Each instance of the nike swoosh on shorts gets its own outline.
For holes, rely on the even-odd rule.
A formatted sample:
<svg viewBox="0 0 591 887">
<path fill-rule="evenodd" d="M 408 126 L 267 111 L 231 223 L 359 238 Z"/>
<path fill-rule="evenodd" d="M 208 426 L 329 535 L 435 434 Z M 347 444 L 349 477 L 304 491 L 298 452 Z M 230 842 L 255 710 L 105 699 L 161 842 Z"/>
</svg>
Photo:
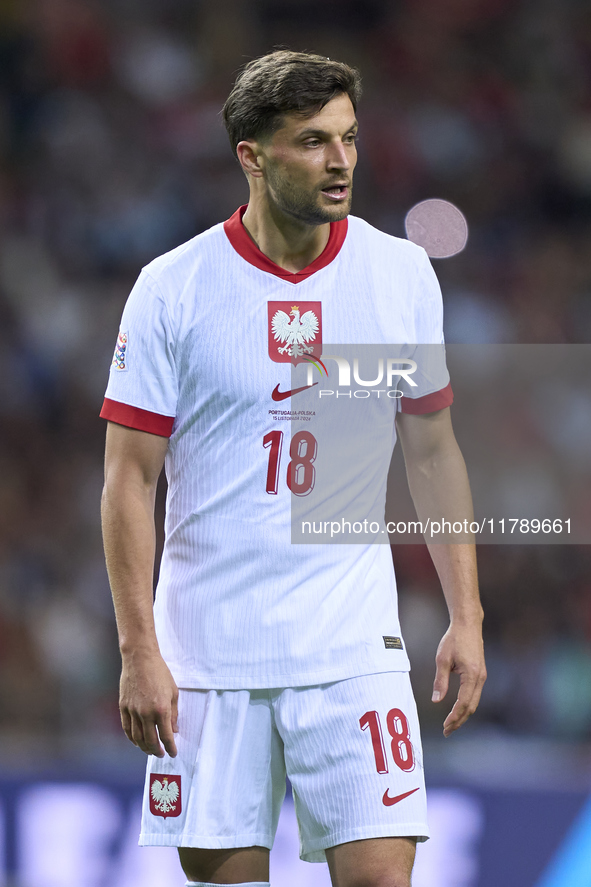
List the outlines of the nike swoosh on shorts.
<svg viewBox="0 0 591 887">
<path fill-rule="evenodd" d="M 418 787 L 414 789 L 405 793 L 399 795 L 392 798 L 388 796 L 388 790 L 387 788 L 383 796 L 382 801 L 385 806 L 391 806 L 397 803 L 406 798 L 418 790 L 420 789 Z"/>
</svg>

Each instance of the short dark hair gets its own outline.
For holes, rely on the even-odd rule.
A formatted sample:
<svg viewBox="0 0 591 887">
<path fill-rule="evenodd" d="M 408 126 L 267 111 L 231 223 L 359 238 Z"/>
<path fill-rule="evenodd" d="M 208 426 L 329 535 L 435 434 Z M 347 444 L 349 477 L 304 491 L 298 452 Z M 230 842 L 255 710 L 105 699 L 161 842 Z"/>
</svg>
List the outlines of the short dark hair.
<svg viewBox="0 0 591 887">
<path fill-rule="evenodd" d="M 281 127 L 285 113 L 300 113 L 304 118 L 320 111 L 331 99 L 342 93 L 348 95 L 355 110 L 361 94 L 361 79 L 358 70 L 345 64 L 316 54 L 286 50 L 276 50 L 250 62 L 242 69 L 222 110 L 222 116 L 235 155 L 237 143 L 245 139 L 263 139 L 270 136 Z"/>
</svg>

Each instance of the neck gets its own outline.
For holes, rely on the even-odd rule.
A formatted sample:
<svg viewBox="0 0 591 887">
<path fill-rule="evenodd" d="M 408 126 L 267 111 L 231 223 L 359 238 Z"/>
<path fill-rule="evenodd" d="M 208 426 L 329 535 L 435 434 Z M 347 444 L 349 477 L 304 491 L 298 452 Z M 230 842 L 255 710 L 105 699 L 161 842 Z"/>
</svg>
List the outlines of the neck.
<svg viewBox="0 0 591 887">
<path fill-rule="evenodd" d="M 301 271 L 313 262 L 323 251 L 328 243 L 330 232 L 330 223 L 318 225 L 308 225 L 288 216 L 267 200 L 261 199 L 251 193 L 250 200 L 242 220 L 245 229 L 261 251 L 278 266 L 293 273 Z"/>
</svg>

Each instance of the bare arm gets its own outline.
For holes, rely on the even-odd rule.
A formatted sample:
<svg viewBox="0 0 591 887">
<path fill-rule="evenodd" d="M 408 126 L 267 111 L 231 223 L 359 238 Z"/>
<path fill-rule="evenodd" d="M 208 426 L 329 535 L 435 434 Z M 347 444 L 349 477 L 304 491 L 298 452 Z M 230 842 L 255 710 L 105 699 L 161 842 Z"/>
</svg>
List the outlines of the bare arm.
<svg viewBox="0 0 591 887">
<path fill-rule="evenodd" d="M 444 736 L 460 727 L 477 708 L 486 675 L 482 638 L 482 610 L 479 597 L 474 543 L 465 534 L 460 542 L 434 542 L 430 539 L 425 540 L 438 573 L 450 615 L 450 625 L 439 645 L 436 658 L 436 674 L 432 699 L 436 703 L 447 694 L 450 672 L 457 672 L 460 676 L 460 690 L 456 701 L 444 724 Z M 425 415 L 398 414 L 397 427 L 403 449 L 410 489 L 419 519 L 424 523 L 428 519 L 455 521 L 472 520 L 472 500 L 464 461 L 453 433 L 449 408 Z"/>
<path fill-rule="evenodd" d="M 178 690 L 170 672 L 160 653 L 156 637 L 153 614 L 153 578 L 155 546 L 154 504 L 157 483 L 163 464 L 168 442 L 166 438 L 109 423 L 107 430 L 105 465 L 105 483 L 101 502 L 104 549 L 116 614 L 122 660 L 122 671 L 120 689 L 120 709 L 123 728 L 128 738 L 145 752 L 162 758 L 164 754 L 159 738 L 168 754 L 176 756 L 174 734 L 177 730 L 177 708 Z"/>
</svg>

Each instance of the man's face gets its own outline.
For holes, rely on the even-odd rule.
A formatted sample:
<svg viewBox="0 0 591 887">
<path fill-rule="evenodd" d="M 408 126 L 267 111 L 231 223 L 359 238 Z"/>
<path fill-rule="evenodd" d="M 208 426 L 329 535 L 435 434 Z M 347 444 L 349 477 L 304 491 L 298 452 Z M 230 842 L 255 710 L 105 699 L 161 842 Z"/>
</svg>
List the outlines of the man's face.
<svg viewBox="0 0 591 887">
<path fill-rule="evenodd" d="M 286 214 L 306 224 L 317 225 L 344 219 L 351 210 L 352 175 L 357 159 L 355 140 L 358 125 L 351 101 L 345 93 L 329 101 L 319 113 L 305 118 L 295 114 L 286 114 L 283 125 L 267 142 L 260 145 L 260 162 L 270 201 Z"/>
</svg>

